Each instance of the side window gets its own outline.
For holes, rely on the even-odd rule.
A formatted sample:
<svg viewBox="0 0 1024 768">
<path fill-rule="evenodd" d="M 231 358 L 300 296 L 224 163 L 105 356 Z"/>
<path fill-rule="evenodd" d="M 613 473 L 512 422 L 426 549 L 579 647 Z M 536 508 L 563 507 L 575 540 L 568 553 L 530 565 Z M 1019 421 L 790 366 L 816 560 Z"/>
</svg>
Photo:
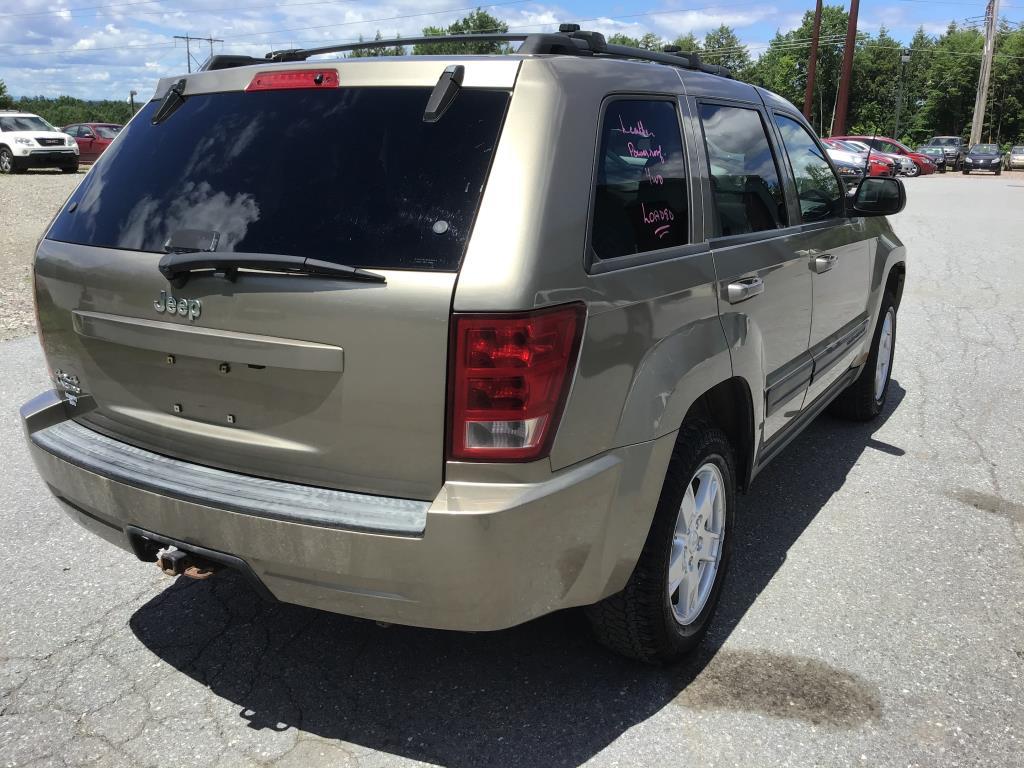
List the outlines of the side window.
<svg viewBox="0 0 1024 768">
<path fill-rule="evenodd" d="M 73 137 L 79 137 L 79 126 L 75 125 L 67 126 L 65 133 Z"/>
<path fill-rule="evenodd" d="M 894 154 L 903 154 L 903 150 L 895 145 L 889 142 L 881 141 L 878 145 L 881 151 Z"/>
<path fill-rule="evenodd" d="M 719 234 L 723 236 L 737 235 L 783 227 L 787 225 L 785 202 L 777 168 L 760 114 L 756 109 L 701 103 L 700 114 L 708 156 L 711 181 L 719 226 Z"/>
<path fill-rule="evenodd" d="M 682 139 L 676 104 L 672 101 L 624 99 L 608 103 L 601 129 L 600 155 L 598 159 L 592 230 L 592 245 L 598 258 L 607 259 L 677 246 L 688 242 L 687 194 Z"/>
<path fill-rule="evenodd" d="M 795 179 L 803 222 L 813 222 L 839 216 L 843 213 L 843 188 L 818 145 L 803 125 L 797 121 L 784 115 L 776 114 L 775 121 L 782 135 L 785 149 L 790 161 Z"/>
</svg>

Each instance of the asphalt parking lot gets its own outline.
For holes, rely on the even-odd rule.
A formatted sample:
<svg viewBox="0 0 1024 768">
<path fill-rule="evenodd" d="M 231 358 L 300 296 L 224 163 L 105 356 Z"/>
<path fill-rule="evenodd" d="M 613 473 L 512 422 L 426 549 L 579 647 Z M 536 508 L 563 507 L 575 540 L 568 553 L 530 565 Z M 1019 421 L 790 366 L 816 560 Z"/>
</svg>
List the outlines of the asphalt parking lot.
<svg viewBox="0 0 1024 768">
<path fill-rule="evenodd" d="M 0 449 L 6 461 L 0 481 L 0 766 L 365 766 L 634 766 L 1024 766 L 1024 271 L 1020 270 L 1024 172 L 995 177 L 948 175 L 908 180 L 909 205 L 893 224 L 909 250 L 907 287 L 899 316 L 893 389 L 883 418 L 867 426 L 821 417 L 764 472 L 741 502 L 733 566 L 715 628 L 706 646 L 688 662 L 671 668 L 644 667 L 610 655 L 593 642 L 580 615 L 567 611 L 509 631 L 471 635 L 391 627 L 295 607 L 262 604 L 243 582 L 228 576 L 200 582 L 175 581 L 78 528 L 59 511 L 33 470 L 18 425 L 17 405 L 46 387 L 44 363 L 33 335 L 0 343 Z"/>
</svg>

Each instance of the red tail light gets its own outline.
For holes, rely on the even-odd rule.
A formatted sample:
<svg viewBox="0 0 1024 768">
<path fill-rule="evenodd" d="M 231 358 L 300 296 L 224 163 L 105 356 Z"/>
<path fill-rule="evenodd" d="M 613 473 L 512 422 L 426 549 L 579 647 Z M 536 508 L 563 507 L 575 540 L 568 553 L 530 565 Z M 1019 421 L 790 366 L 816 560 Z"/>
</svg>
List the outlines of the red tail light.
<svg viewBox="0 0 1024 768">
<path fill-rule="evenodd" d="M 282 70 L 257 73 L 246 88 L 247 92 L 254 91 L 269 90 L 313 88 L 336 88 L 340 86 L 338 71 L 331 69 L 305 69 L 301 70 Z"/>
<path fill-rule="evenodd" d="M 452 362 L 449 380 L 449 457 L 453 460 L 528 461 L 546 456 L 558 425 L 576 362 L 585 314 L 584 305 L 575 304 L 526 313 L 498 315 L 459 314 L 453 317 Z"/>
</svg>

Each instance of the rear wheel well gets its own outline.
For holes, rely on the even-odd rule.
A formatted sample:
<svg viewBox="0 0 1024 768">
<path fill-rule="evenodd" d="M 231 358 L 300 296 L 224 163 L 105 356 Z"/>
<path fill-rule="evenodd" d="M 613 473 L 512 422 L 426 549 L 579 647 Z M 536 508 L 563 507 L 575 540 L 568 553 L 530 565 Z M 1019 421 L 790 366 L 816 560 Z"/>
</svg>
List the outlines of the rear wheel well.
<svg viewBox="0 0 1024 768">
<path fill-rule="evenodd" d="M 718 427 L 725 433 L 734 449 L 737 472 L 737 483 L 738 489 L 745 492 L 749 486 L 752 466 L 754 434 L 752 401 L 749 387 L 741 377 L 733 377 L 718 384 L 700 396 L 691 406 L 684 420 L 697 419 L 705 419 Z"/>
<path fill-rule="evenodd" d="M 887 279 L 886 286 L 886 291 L 890 293 L 894 297 L 895 305 L 898 308 L 900 304 L 905 281 L 905 274 L 906 270 L 904 262 L 899 262 L 890 269 Z"/>
</svg>

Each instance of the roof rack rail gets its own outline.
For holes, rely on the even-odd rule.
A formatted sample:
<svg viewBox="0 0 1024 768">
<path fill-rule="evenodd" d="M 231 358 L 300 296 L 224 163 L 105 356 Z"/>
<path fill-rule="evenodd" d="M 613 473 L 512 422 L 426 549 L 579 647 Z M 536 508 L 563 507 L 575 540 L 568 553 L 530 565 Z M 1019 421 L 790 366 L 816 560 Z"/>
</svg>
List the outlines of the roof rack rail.
<svg viewBox="0 0 1024 768">
<path fill-rule="evenodd" d="M 663 52 L 610 44 L 601 33 L 581 30 L 578 24 L 561 24 L 557 33 L 487 33 L 428 36 L 361 41 L 304 49 L 295 48 L 268 52 L 262 60 L 248 56 L 218 55 L 212 57 L 203 65 L 202 70 L 221 69 L 270 62 L 276 63 L 305 61 L 308 57 L 332 53 L 400 46 L 463 43 L 519 42 L 518 54 L 570 55 L 628 59 L 654 62 L 731 78 L 731 72 L 725 67 L 703 63 L 696 53 L 683 52 L 676 46 L 667 46 Z"/>
</svg>

